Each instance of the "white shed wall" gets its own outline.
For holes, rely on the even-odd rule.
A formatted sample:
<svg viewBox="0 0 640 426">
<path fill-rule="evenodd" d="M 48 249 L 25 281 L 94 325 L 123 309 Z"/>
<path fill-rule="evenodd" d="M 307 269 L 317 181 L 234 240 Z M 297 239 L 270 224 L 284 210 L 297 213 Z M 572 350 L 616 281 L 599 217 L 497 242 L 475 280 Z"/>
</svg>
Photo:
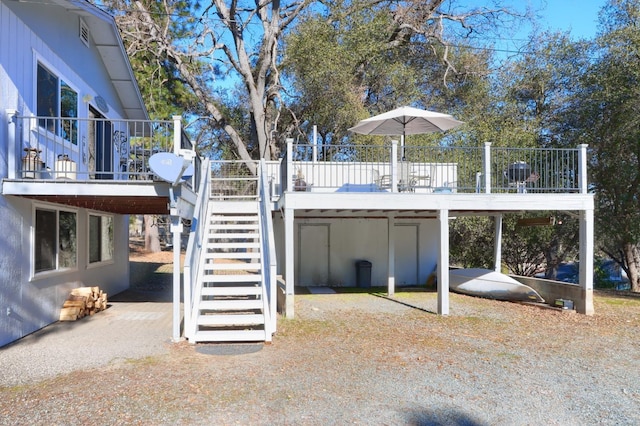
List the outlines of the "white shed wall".
<svg viewBox="0 0 640 426">
<path fill-rule="evenodd" d="M 365 260 L 372 262 L 371 279 L 372 286 L 386 286 L 388 281 L 388 218 L 296 218 L 294 228 L 296 286 L 318 285 L 351 287 L 356 286 L 356 261 Z M 436 219 L 399 219 L 394 223 L 398 226 L 414 225 L 408 229 L 417 229 L 418 235 L 409 241 L 400 240 L 395 243 L 399 245 L 415 244 L 417 239 L 417 246 L 414 251 L 415 259 L 397 257 L 396 262 L 396 275 L 401 277 L 403 268 L 414 268 L 417 261 L 417 282 L 397 282 L 398 285 L 407 285 L 424 284 L 436 265 L 437 249 L 438 245 L 437 234 L 438 225 Z M 319 233 L 321 229 L 328 229 L 328 277 L 324 283 L 316 280 L 300 281 L 306 277 L 319 277 L 317 270 L 324 270 L 326 266 L 313 263 L 325 260 L 324 248 L 321 243 L 324 238 L 301 238 L 302 227 L 317 227 Z M 274 219 L 274 229 L 278 254 L 278 273 L 283 275 L 285 270 L 284 233 L 284 224 L 279 213 Z"/>
</svg>

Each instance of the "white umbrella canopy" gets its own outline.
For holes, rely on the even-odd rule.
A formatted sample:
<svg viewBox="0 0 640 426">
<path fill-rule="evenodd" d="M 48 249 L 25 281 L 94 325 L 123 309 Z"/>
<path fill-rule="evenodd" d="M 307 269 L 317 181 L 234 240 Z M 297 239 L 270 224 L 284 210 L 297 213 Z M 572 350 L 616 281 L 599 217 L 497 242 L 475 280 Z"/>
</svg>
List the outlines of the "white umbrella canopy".
<svg viewBox="0 0 640 426">
<path fill-rule="evenodd" d="M 371 135 L 401 135 L 401 154 L 403 161 L 405 158 L 404 148 L 405 134 L 419 134 L 430 133 L 449 130 L 464 123 L 457 120 L 451 115 L 405 106 L 360 121 L 357 125 L 347 130 L 357 133 Z"/>
<path fill-rule="evenodd" d="M 449 130 L 464 123 L 457 120 L 451 115 L 405 106 L 360 121 L 357 125 L 348 129 L 348 130 L 356 133 L 374 135 L 398 135 L 430 133 Z"/>
</svg>

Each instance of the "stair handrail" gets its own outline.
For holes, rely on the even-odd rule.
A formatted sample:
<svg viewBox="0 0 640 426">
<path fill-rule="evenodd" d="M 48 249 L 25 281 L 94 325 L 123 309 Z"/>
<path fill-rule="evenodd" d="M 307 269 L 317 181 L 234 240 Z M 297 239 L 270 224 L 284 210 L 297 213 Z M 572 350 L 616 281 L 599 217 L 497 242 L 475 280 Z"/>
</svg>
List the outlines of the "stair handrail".
<svg viewBox="0 0 640 426">
<path fill-rule="evenodd" d="M 193 217 L 191 222 L 191 226 L 188 243 L 185 255 L 183 278 L 184 286 L 183 290 L 184 298 L 184 332 L 185 338 L 189 339 L 193 338 L 195 331 L 195 321 L 192 314 L 195 302 L 200 297 L 198 289 L 200 286 L 194 285 L 198 282 L 197 278 L 201 264 L 202 254 L 206 232 L 206 227 L 211 189 L 211 184 L 210 159 L 204 159 L 201 166 L 200 183 Z"/>
<path fill-rule="evenodd" d="M 258 188 L 259 210 L 261 251 L 263 290 L 263 294 L 265 318 L 265 337 L 267 341 L 271 341 L 272 335 L 276 332 L 277 320 L 277 264 L 271 207 L 268 172 L 265 160 L 263 158 L 260 162 Z"/>
</svg>

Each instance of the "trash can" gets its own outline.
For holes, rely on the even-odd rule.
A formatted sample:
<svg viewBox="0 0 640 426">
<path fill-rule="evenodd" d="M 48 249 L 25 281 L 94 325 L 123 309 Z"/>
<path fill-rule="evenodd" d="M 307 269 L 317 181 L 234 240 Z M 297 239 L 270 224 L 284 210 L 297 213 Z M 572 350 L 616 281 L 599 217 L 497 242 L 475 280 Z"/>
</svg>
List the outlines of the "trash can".
<svg viewBox="0 0 640 426">
<path fill-rule="evenodd" d="M 371 273 L 372 263 L 368 261 L 364 260 L 356 261 L 356 281 L 357 287 L 362 288 L 371 288 Z"/>
</svg>

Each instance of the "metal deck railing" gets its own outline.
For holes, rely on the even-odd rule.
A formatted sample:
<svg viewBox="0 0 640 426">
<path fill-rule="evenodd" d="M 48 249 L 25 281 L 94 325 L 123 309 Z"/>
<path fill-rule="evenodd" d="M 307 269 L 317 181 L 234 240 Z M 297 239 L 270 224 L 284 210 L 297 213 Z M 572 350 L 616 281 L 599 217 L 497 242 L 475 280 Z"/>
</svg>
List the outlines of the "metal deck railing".
<svg viewBox="0 0 640 426">
<path fill-rule="evenodd" d="M 181 149 L 193 149 L 191 142 L 182 129 L 180 116 L 170 120 L 122 120 L 97 118 L 39 117 L 13 115 L 9 125 L 9 150 L 8 154 L 9 166 L 8 179 L 56 180 L 63 179 L 82 181 L 95 180 L 149 180 L 155 178 L 149 167 L 149 158 L 154 154 L 162 152 L 177 152 Z M 199 171 L 198 163 L 194 168 Z"/>
<path fill-rule="evenodd" d="M 280 163 L 269 163 L 271 180 L 278 195 L 285 191 L 362 192 L 462 193 L 570 193 L 587 192 L 586 171 L 586 144 L 573 149 L 545 148 L 492 148 L 490 142 L 481 147 L 431 147 L 407 146 L 404 150 L 404 158 L 400 158 L 398 144 L 394 140 L 391 145 L 379 146 L 358 145 L 354 146 L 325 146 L 320 149 L 312 145 L 288 143 L 286 154 Z"/>
</svg>

